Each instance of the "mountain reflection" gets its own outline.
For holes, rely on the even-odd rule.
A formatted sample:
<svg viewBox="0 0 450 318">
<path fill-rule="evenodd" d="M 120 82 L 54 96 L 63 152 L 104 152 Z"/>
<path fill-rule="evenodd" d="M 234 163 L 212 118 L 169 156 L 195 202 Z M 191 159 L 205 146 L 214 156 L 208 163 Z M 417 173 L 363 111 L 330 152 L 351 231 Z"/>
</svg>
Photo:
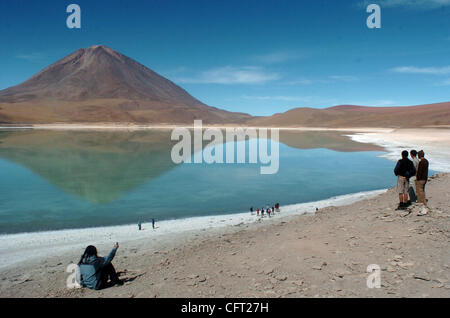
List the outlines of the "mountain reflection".
<svg viewBox="0 0 450 318">
<path fill-rule="evenodd" d="M 82 199 L 97 204 L 104 204 L 115 200 L 124 194 L 164 174 L 176 166 L 171 159 L 171 150 L 174 143 L 170 140 L 171 130 L 109 131 L 66 131 L 44 130 L 18 130 L 16 131 L 0 131 L 0 157 L 25 167 L 57 187 Z M 324 148 L 336 151 L 379 151 L 383 148 L 372 145 L 353 142 L 341 132 L 314 132 L 280 131 L 280 142 L 290 147 L 301 149 Z"/>
<path fill-rule="evenodd" d="M 159 176 L 174 167 L 170 157 L 171 146 L 170 141 L 170 132 L 166 131 L 149 132 L 141 131 L 130 132 L 78 131 L 24 131 L 0 132 L 0 157 L 24 166 L 53 184 L 67 192 L 94 203 L 105 203 L 115 200 L 122 194 L 133 189 L 146 182 Z"/>
</svg>

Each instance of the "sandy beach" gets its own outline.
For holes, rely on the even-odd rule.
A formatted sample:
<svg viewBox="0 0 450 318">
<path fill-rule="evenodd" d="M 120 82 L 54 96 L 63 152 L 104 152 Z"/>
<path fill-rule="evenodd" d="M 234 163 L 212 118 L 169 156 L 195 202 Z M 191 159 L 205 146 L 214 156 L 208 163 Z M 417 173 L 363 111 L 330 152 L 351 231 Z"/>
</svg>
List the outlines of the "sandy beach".
<svg viewBox="0 0 450 318">
<path fill-rule="evenodd" d="M 0 236 L 0 297 L 450 297 L 449 213 L 450 209 L 450 175 L 441 173 L 431 178 L 427 188 L 431 215 L 417 216 L 420 207 L 414 206 L 408 211 L 395 211 L 398 199 L 394 189 L 343 196 L 313 203 L 282 207 L 281 213 L 272 218 L 259 220 L 248 213 L 184 220 L 165 221 L 157 224 L 158 228 L 154 232 L 148 224 L 144 224 L 144 231 L 137 236 L 135 226 L 128 226 Z M 359 130 L 349 137 L 356 141 L 376 143 L 386 148 L 386 159 L 397 160 L 400 149 L 424 149 L 434 171 L 449 172 L 450 166 L 447 154 L 450 148 L 450 137 L 447 129 L 432 128 L 409 130 Z M 125 285 L 96 292 L 84 289 L 69 290 L 66 286 L 68 265 L 77 261 L 86 245 L 95 244 L 104 256 L 117 240 L 121 246 L 113 263 L 125 281 Z M 381 289 L 370 289 L 366 287 L 367 267 L 372 263 L 381 267 Z"/>
</svg>

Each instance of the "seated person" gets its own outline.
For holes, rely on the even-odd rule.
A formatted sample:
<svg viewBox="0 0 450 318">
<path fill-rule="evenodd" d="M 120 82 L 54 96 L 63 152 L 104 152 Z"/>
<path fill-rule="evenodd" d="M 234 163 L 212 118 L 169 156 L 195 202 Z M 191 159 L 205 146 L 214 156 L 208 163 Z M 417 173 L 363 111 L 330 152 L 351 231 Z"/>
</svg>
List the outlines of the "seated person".
<svg viewBox="0 0 450 318">
<path fill-rule="evenodd" d="M 80 268 L 81 280 L 80 282 L 82 287 L 87 287 L 94 290 L 99 290 L 116 284 L 123 285 L 123 282 L 119 278 L 111 262 L 113 259 L 119 246 L 117 242 L 109 255 L 105 258 L 97 256 L 97 250 L 95 246 L 89 246 L 87 247 L 78 264 Z M 112 283 L 108 284 L 108 279 L 110 279 Z"/>
</svg>

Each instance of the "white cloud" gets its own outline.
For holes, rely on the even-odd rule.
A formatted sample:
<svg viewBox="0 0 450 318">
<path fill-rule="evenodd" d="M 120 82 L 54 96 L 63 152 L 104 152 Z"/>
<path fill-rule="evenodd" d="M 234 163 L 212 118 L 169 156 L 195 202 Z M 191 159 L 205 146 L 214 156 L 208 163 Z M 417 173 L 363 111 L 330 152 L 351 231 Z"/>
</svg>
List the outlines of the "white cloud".
<svg viewBox="0 0 450 318">
<path fill-rule="evenodd" d="M 328 98 L 320 96 L 306 96 L 284 95 L 277 95 L 255 96 L 251 96 L 245 95 L 240 97 L 246 100 L 254 100 L 264 102 L 264 101 L 269 102 L 278 102 L 282 103 L 289 104 L 291 108 L 298 107 L 327 107 L 331 105 L 337 105 L 337 100 L 333 98 Z"/>
<path fill-rule="evenodd" d="M 25 60 L 29 62 L 39 62 L 44 61 L 47 57 L 45 54 L 36 52 L 35 53 L 19 54 L 15 56 L 15 58 Z"/>
<path fill-rule="evenodd" d="M 399 73 L 416 74 L 424 74 L 437 75 L 441 75 L 450 74 L 450 66 L 438 67 L 423 67 L 407 66 L 403 66 L 401 67 L 397 67 L 392 69 L 392 71 Z"/>
<path fill-rule="evenodd" d="M 259 67 L 250 66 L 238 67 L 227 66 L 225 67 L 214 68 L 203 72 L 196 76 L 189 78 L 179 78 L 174 81 L 181 83 L 191 83 L 214 84 L 260 84 L 279 79 L 280 75 L 276 73 L 270 73 Z"/>
<path fill-rule="evenodd" d="M 309 79 L 303 78 L 299 79 L 298 79 L 290 81 L 285 82 L 284 84 L 289 85 L 309 85 L 314 83 L 317 82 L 317 81 Z"/>
<path fill-rule="evenodd" d="M 380 0 L 376 1 L 370 0 L 366 0 L 361 3 L 365 7 L 372 3 L 378 3 L 382 8 L 386 8 L 405 7 L 416 9 L 422 9 L 427 10 L 434 9 L 446 6 L 450 6 L 450 0 Z"/>
<path fill-rule="evenodd" d="M 339 81 L 343 81 L 348 82 L 355 81 L 359 80 L 359 78 L 355 76 L 345 75 L 333 75 L 328 77 L 330 78 L 330 79 Z"/>
<path fill-rule="evenodd" d="M 360 100 L 346 101 L 338 100 L 334 98 L 329 98 L 318 96 L 303 96 L 277 95 L 257 96 L 253 96 L 245 95 L 240 97 L 247 100 L 268 101 L 272 101 L 289 102 L 290 104 L 299 103 L 308 107 L 316 107 L 318 106 L 329 107 L 341 105 L 352 105 L 367 106 L 378 107 L 393 106 L 398 105 L 396 101 L 384 99 L 374 100 Z"/>
<path fill-rule="evenodd" d="M 302 85 L 321 84 L 326 84 L 339 81 L 342 82 L 352 82 L 357 81 L 360 79 L 358 77 L 350 75 L 331 75 L 323 79 L 315 79 L 301 78 L 290 81 L 285 82 L 284 84 L 287 85 Z"/>
<path fill-rule="evenodd" d="M 311 102 L 314 98 L 310 96 L 285 96 L 281 95 L 273 96 L 251 96 L 245 95 L 241 97 L 247 100 L 273 101 L 277 101 L 294 102 L 292 101 L 299 102 Z"/>
<path fill-rule="evenodd" d="M 255 59 L 258 62 L 268 64 L 284 63 L 285 62 L 299 59 L 303 57 L 304 57 L 304 55 L 298 52 L 290 51 L 275 51 L 277 52 L 272 52 L 267 54 L 256 56 Z"/>
<path fill-rule="evenodd" d="M 348 102 L 348 101 L 344 103 L 340 103 L 340 105 L 348 105 L 367 106 L 378 107 L 391 106 L 395 106 L 397 103 L 395 101 L 391 100 L 368 100 L 362 101 L 364 100 L 360 100 L 358 101 L 354 101 Z"/>
</svg>

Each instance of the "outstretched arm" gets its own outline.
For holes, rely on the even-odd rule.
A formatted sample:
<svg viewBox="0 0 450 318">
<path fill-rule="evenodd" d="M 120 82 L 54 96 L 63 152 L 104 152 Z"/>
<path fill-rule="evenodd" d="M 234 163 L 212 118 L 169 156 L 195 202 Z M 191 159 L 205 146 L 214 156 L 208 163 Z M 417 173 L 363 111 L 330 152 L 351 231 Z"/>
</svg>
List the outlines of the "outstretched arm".
<svg viewBox="0 0 450 318">
<path fill-rule="evenodd" d="M 120 246 L 116 243 L 114 246 L 114 247 L 107 257 L 104 260 L 102 268 L 110 264 L 114 258 L 117 250 L 119 247 Z"/>
</svg>

